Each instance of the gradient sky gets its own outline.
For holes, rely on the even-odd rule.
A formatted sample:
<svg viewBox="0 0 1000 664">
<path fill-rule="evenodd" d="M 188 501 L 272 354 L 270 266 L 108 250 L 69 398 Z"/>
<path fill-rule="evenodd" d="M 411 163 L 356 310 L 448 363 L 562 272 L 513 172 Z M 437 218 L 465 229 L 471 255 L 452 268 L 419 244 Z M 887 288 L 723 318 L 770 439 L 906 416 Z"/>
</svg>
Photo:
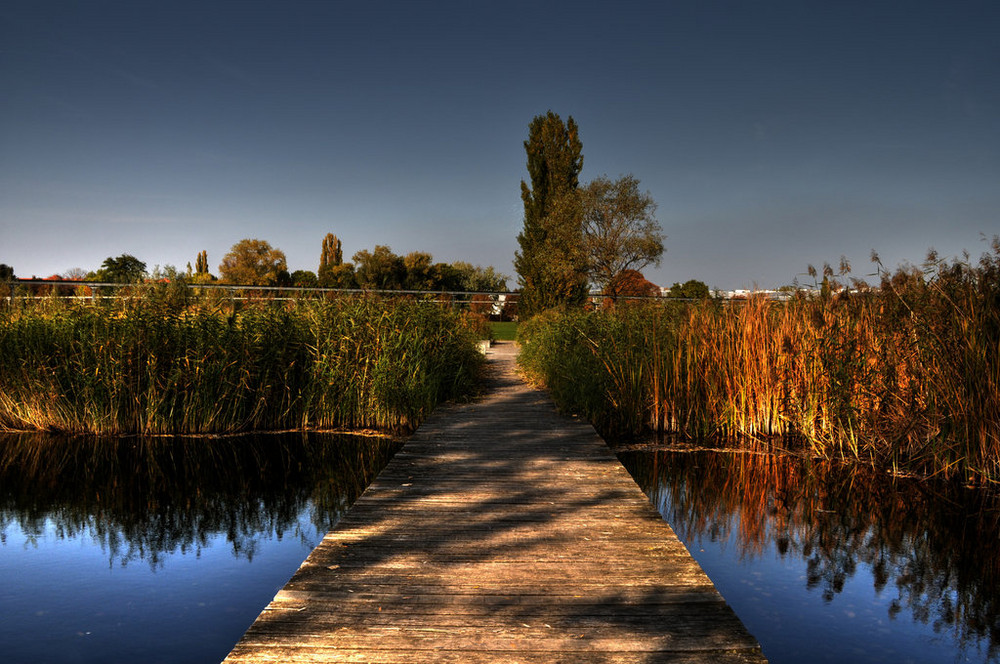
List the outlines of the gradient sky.
<svg viewBox="0 0 1000 664">
<path fill-rule="evenodd" d="M 400 254 L 421 249 L 441 261 L 492 265 L 510 275 L 523 213 L 518 181 L 527 177 L 523 145 L 531 118 L 550 109 L 579 123 L 585 159 L 581 180 L 632 173 L 655 198 L 668 249 L 659 268 L 646 269 L 647 278 L 662 285 L 694 278 L 718 288 L 774 287 L 790 283 L 810 265 L 835 264 L 846 254 L 858 277 L 872 272 L 869 253 L 878 250 L 887 266 L 922 261 L 930 246 L 947 256 L 985 251 L 981 237 L 1000 233 L 1000 7 L 996 0 L 793 1 L 525 2 L 121 1 L 4 0 L 0 19 L 0 259 L 22 277 L 96 269 L 106 257 L 129 252 L 149 264 L 183 267 L 205 248 L 213 272 L 231 246 L 244 237 L 262 238 L 286 253 L 290 269 L 317 269 L 323 235 L 330 231 L 342 238 L 345 256 L 384 243 Z"/>
</svg>

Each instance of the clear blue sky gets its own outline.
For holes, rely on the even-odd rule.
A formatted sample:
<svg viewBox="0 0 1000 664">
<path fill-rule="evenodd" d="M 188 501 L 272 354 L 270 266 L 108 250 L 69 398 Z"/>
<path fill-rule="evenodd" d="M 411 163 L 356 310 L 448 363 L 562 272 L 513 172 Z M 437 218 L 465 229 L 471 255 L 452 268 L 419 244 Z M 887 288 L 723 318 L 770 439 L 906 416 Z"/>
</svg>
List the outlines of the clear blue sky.
<svg viewBox="0 0 1000 664">
<path fill-rule="evenodd" d="M 995 0 L 795 1 L 523 2 L 121 1 L 6 0 L 0 21 L 0 260 L 22 277 L 97 268 L 106 257 L 129 252 L 149 264 L 184 266 L 205 248 L 213 271 L 230 247 L 244 237 L 262 238 L 287 253 L 290 269 L 316 269 L 324 234 L 339 235 L 346 255 L 384 243 L 400 254 L 422 249 L 438 259 L 492 265 L 509 274 L 523 215 L 518 182 L 527 177 L 523 144 L 531 118 L 550 109 L 579 123 L 585 160 L 581 180 L 632 173 L 655 198 L 668 247 L 661 266 L 645 273 L 659 285 L 694 278 L 718 288 L 771 287 L 789 283 L 810 265 L 849 257 L 858 276 L 870 272 L 869 253 L 876 248 L 888 264 L 921 261 L 930 246 L 947 256 L 986 249 L 979 236 L 1000 233 L 1000 4 Z"/>
</svg>

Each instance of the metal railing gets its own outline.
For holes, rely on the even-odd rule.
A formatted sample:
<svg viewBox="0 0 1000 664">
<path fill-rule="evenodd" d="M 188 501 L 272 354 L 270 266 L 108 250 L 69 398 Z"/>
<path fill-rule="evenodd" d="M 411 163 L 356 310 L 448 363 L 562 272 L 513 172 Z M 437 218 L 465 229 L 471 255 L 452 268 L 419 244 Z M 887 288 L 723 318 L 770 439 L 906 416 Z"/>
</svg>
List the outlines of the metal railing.
<svg viewBox="0 0 1000 664">
<path fill-rule="evenodd" d="M 242 292 L 274 294 L 266 299 L 280 301 L 298 300 L 311 295 L 325 296 L 330 295 L 356 296 L 361 295 L 376 295 L 388 297 L 410 296 L 419 298 L 423 301 L 437 303 L 471 303 L 475 297 L 489 297 L 496 303 L 503 303 L 520 295 L 515 291 L 486 291 L 344 288 L 206 283 L 151 281 L 127 283 L 90 281 L 33 279 L 15 279 L 0 283 L 0 289 L 7 285 L 11 291 L 3 298 L 10 302 L 13 298 L 35 299 L 49 297 L 84 300 L 88 299 L 120 296 L 101 293 L 102 288 L 113 291 L 134 288 L 180 287 L 195 291 L 225 291 L 230 293 L 230 299 L 243 301 L 264 299 L 258 295 L 236 295 Z M 725 293 L 716 291 L 712 299 L 743 300 L 753 297 L 765 297 L 772 300 L 788 300 L 794 293 L 779 291 L 734 291 Z M 595 305 L 606 299 L 626 301 L 698 301 L 697 298 L 672 298 L 662 294 L 650 296 L 613 295 L 591 292 L 586 297 Z M 85 295 L 65 293 L 65 289 L 78 289 L 84 287 L 90 289 L 92 294 Z M 808 294 L 815 294 L 814 289 L 802 288 Z"/>
</svg>

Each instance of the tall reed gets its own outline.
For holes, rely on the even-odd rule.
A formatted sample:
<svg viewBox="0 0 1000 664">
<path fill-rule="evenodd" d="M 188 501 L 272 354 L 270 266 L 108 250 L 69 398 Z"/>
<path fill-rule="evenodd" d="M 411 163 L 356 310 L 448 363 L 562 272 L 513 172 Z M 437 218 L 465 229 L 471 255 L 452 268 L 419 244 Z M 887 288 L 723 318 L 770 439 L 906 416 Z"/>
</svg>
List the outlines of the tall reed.
<svg viewBox="0 0 1000 664">
<path fill-rule="evenodd" d="M 853 458 L 903 471 L 959 477 L 967 481 L 1000 481 L 1000 244 L 975 265 L 960 261 L 944 263 L 932 255 L 922 270 L 902 269 L 893 274 L 884 272 L 880 288 L 853 292 L 824 289 L 821 294 L 778 303 L 757 296 L 744 302 L 674 303 L 591 312 L 551 313 L 522 326 L 522 365 L 550 390 L 562 407 L 586 414 L 605 434 L 622 437 L 658 429 L 694 439 L 722 437 L 732 440 L 780 440 L 783 445 L 796 444 L 819 456 Z"/>
<path fill-rule="evenodd" d="M 415 302 L 356 298 L 296 303 L 173 305 L 146 295 L 88 305 L 68 305 L 53 301 L 15 304 L 0 314 L 0 428 L 102 433 L 204 433 L 320 427 L 373 427 L 398 430 L 411 429 L 438 403 L 473 391 L 482 362 L 474 335 L 458 313 Z"/>
</svg>

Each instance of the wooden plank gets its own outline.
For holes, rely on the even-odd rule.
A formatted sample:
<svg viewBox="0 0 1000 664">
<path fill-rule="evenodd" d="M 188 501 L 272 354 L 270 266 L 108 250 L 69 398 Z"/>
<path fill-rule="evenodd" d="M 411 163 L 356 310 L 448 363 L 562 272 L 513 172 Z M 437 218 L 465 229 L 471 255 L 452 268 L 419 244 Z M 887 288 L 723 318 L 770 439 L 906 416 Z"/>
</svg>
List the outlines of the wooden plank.
<svg viewBox="0 0 1000 664">
<path fill-rule="evenodd" d="M 759 646 L 589 424 L 558 414 L 546 396 L 522 383 L 514 373 L 514 345 L 506 345 L 493 357 L 497 370 L 492 391 L 478 402 L 441 407 L 423 424 L 269 604 L 229 655 L 225 662 L 466 662 L 477 664 L 492 662 L 683 662 L 765 663 Z"/>
<path fill-rule="evenodd" d="M 720 664 L 757 664 L 763 660 L 754 655 L 748 655 L 742 651 L 703 651 L 692 653 L 674 651 L 644 652 L 639 658 L 635 652 L 579 652 L 559 653 L 530 651 L 522 648 L 515 653 L 489 651 L 453 650 L 445 649 L 426 651 L 380 649 L 376 651 L 338 647 L 333 653 L 324 647 L 284 646 L 272 644 L 267 651 L 261 652 L 256 647 L 239 644 L 230 654 L 231 661 L 276 662 L 295 662 L 303 664 L 316 664 L 335 661 L 347 663 L 386 664 L 452 663 L 465 664 L 491 664 L 497 662 L 513 664 L 634 664 L 638 662 L 660 662 L 678 664 L 702 664 L 709 662 Z"/>
</svg>

